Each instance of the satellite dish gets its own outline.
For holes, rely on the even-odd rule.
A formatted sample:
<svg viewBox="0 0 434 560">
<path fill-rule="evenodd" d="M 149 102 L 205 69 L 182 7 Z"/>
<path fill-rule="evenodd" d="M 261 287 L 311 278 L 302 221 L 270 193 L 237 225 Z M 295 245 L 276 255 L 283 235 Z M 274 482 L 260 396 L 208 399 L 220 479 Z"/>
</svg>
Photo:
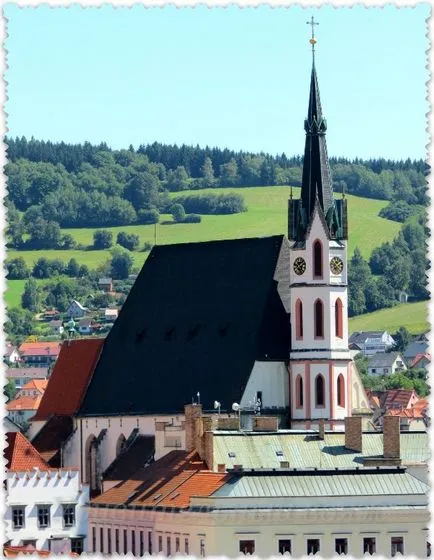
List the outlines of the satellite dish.
<svg viewBox="0 0 434 560">
<path fill-rule="evenodd" d="M 214 409 L 219 409 L 221 407 L 221 403 L 218 401 L 214 401 Z"/>
<path fill-rule="evenodd" d="M 237 403 L 235 401 L 232 405 L 232 410 L 235 411 L 239 411 L 240 407 L 241 406 Z"/>
</svg>

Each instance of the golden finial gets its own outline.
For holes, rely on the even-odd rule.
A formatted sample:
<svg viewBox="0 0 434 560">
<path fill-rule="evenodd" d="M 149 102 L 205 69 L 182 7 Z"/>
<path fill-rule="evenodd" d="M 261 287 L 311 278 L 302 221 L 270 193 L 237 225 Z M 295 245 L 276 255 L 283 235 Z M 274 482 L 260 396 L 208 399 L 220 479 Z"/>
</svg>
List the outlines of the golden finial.
<svg viewBox="0 0 434 560">
<path fill-rule="evenodd" d="M 315 25 L 319 25 L 319 23 L 317 22 L 315 22 L 313 15 L 310 20 L 311 21 L 307 21 L 306 24 L 311 25 L 312 29 L 312 33 L 310 41 L 309 41 L 312 46 L 312 53 L 314 56 L 315 45 L 317 42 L 316 38 L 315 40 L 314 27 Z"/>
</svg>

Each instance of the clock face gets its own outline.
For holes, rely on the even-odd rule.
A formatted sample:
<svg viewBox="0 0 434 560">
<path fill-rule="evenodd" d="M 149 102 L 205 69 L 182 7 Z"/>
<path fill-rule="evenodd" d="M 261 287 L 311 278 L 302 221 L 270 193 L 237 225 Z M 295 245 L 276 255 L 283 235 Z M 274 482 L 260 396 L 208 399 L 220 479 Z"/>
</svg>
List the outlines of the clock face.
<svg viewBox="0 0 434 560">
<path fill-rule="evenodd" d="M 333 274 L 337 275 L 342 273 L 344 265 L 342 259 L 336 256 L 331 259 L 330 264 L 330 268 Z"/>
<path fill-rule="evenodd" d="M 294 271 L 297 275 L 301 275 L 305 272 L 306 268 L 306 263 L 304 259 L 300 257 L 299 257 L 295 259 L 293 266 Z"/>
</svg>

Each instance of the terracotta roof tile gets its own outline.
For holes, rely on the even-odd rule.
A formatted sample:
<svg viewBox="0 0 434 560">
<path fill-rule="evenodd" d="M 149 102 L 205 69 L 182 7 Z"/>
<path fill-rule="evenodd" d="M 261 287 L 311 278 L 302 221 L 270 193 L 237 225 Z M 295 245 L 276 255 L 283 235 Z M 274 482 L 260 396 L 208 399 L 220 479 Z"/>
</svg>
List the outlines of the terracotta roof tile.
<svg viewBox="0 0 434 560">
<path fill-rule="evenodd" d="M 47 388 L 48 380 L 46 379 L 32 379 L 22 386 L 20 390 L 37 390 L 42 393 L 45 392 L 46 388 Z"/>
<path fill-rule="evenodd" d="M 41 394 L 37 396 L 22 396 L 15 399 L 6 404 L 6 408 L 8 411 L 23 410 L 33 410 L 37 411 L 40 405 L 42 398 Z"/>
<path fill-rule="evenodd" d="M 6 432 L 6 438 L 8 445 L 4 452 L 6 462 L 6 466 L 9 470 L 16 471 L 28 471 L 33 469 L 33 467 L 37 467 L 41 470 L 48 470 L 49 466 L 40 455 L 30 442 L 19 432 Z"/>
<path fill-rule="evenodd" d="M 409 404 L 411 398 L 413 394 L 415 394 L 413 390 L 395 389 L 389 389 L 383 394 L 382 399 L 382 406 L 387 409 L 392 407 L 396 407 L 401 406 L 406 408 Z"/>
<path fill-rule="evenodd" d="M 60 353 L 52 372 L 49 382 L 34 420 L 47 420 L 51 415 L 70 416 L 76 414 L 91 378 L 105 339 L 95 338 L 92 339 L 82 339 L 71 341 L 65 341 L 62 345 Z"/>
<path fill-rule="evenodd" d="M 60 349 L 60 342 L 37 342 L 23 343 L 19 348 L 19 353 L 23 356 L 31 356 L 35 355 L 50 356 L 58 356 Z"/>
<path fill-rule="evenodd" d="M 226 473 L 215 473 L 208 471 L 200 471 L 193 474 L 181 485 L 163 499 L 157 502 L 158 506 L 186 508 L 190 506 L 190 499 L 193 497 L 207 497 L 211 495 L 223 485 L 231 476 Z"/>
</svg>

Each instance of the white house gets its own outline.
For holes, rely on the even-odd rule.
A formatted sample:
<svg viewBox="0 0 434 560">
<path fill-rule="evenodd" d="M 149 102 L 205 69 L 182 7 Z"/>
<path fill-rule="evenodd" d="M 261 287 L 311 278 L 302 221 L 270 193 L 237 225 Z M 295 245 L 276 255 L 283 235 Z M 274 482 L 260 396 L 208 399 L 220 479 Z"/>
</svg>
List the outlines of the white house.
<svg viewBox="0 0 434 560">
<path fill-rule="evenodd" d="M 384 353 L 393 346 L 395 342 L 392 336 L 386 331 L 367 331 L 363 332 L 356 332 L 352 333 L 349 339 L 349 346 L 351 350 L 355 350 L 360 352 L 365 356 L 371 356 L 377 353 Z"/>
<path fill-rule="evenodd" d="M 87 311 L 87 307 L 86 309 L 81 303 L 76 300 L 73 300 L 68 308 L 65 313 L 68 316 L 72 318 L 79 318 L 84 317 Z"/>
<path fill-rule="evenodd" d="M 10 364 L 14 364 L 20 361 L 21 357 L 19 352 L 17 348 L 12 344 L 9 342 L 6 343 L 6 348 L 3 356 L 3 360 L 7 363 Z"/>
<path fill-rule="evenodd" d="M 407 370 L 407 367 L 403 358 L 399 352 L 392 352 L 388 353 L 377 353 L 370 358 L 368 365 L 368 375 L 380 376 L 384 375 L 389 376 L 397 372 L 402 372 Z"/>
<path fill-rule="evenodd" d="M 92 319 L 88 318 L 84 318 L 79 321 L 78 326 L 78 332 L 83 335 L 91 334 L 93 332 L 92 323 Z"/>
<path fill-rule="evenodd" d="M 81 485 L 78 469 L 69 468 L 63 469 L 51 469 L 27 439 L 20 433 L 8 432 L 7 436 L 8 446 L 5 453 L 7 463 L 6 490 L 5 530 L 4 534 L 7 544 L 14 546 L 30 544 L 40 550 L 50 550 L 54 553 L 81 552 L 86 549 L 87 513 L 85 506 L 89 498 L 88 487 Z"/>
</svg>

